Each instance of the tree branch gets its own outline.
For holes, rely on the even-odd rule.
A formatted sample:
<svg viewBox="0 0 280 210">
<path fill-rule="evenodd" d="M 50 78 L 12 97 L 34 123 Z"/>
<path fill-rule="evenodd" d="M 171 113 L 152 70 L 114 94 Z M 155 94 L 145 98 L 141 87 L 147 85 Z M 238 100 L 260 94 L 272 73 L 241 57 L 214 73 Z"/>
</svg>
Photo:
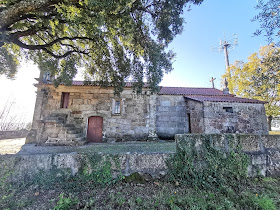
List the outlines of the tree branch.
<svg viewBox="0 0 280 210">
<path fill-rule="evenodd" d="M 11 25 L 16 22 L 21 20 L 22 18 L 26 18 L 26 16 L 33 16 L 29 13 L 35 12 L 42 11 L 50 11 L 50 7 L 51 7 L 56 4 L 61 3 L 74 3 L 80 1 L 78 0 L 22 0 L 15 4 L 0 12 L 0 31 L 4 31 Z"/>
<path fill-rule="evenodd" d="M 47 48 L 53 46 L 55 44 L 64 40 L 74 41 L 75 40 L 84 40 L 95 41 L 94 39 L 87 37 L 64 37 L 58 38 L 54 40 L 49 43 L 42 45 L 28 45 L 23 43 L 19 40 L 17 36 L 10 36 L 12 42 L 20 46 L 24 46 L 24 48 L 32 50 L 39 50 L 45 48 Z"/>
<path fill-rule="evenodd" d="M 44 51 L 53 57 L 57 59 L 65 58 L 66 57 L 73 53 L 77 53 L 86 55 L 90 54 L 84 51 L 76 50 L 72 50 L 68 51 L 65 53 L 61 55 L 57 55 L 53 53 L 53 52 L 46 48 L 52 45 L 47 44 L 45 45 L 26 45 L 26 44 L 21 42 L 21 41 L 17 39 L 13 39 L 13 43 L 17 45 L 22 48 L 32 50 L 42 50 Z M 82 36 L 81 38 L 83 38 Z"/>
</svg>

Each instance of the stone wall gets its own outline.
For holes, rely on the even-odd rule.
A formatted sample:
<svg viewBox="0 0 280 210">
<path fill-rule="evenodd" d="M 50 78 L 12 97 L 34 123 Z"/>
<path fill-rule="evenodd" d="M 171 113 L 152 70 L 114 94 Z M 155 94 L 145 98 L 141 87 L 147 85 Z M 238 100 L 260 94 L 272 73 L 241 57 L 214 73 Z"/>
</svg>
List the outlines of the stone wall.
<svg viewBox="0 0 280 210">
<path fill-rule="evenodd" d="M 3 139 L 8 139 L 21 138 L 25 138 L 27 135 L 29 131 L 25 129 L 21 129 L 23 130 L 6 131 L 0 131 L 0 140 Z"/>
<path fill-rule="evenodd" d="M 156 134 L 157 132 L 159 138 L 164 139 L 174 139 L 175 135 L 175 134 L 179 134 L 188 133 L 189 131 L 187 113 L 187 106 L 183 96 L 169 95 L 158 95 L 157 97 L 156 124 Z"/>
<path fill-rule="evenodd" d="M 31 177 L 40 172 L 48 172 L 55 170 L 60 176 L 62 171 L 71 176 L 83 171 L 83 167 L 91 160 L 93 156 L 101 157 L 101 161 L 105 159 L 111 161 L 113 170 L 115 174 L 120 172 L 125 175 L 128 175 L 136 172 L 144 174 L 149 174 L 155 177 L 159 178 L 167 173 L 168 169 L 165 161 L 175 153 L 147 153 L 143 152 L 139 153 L 123 153 L 113 155 L 100 153 L 99 154 L 82 152 L 72 152 L 70 153 L 44 154 L 20 155 L 4 155 L 0 156 L 0 177 L 5 177 L 10 174 L 14 180 L 20 181 L 27 177 Z M 203 144 L 207 142 L 211 146 L 216 149 L 226 153 L 231 151 L 239 147 L 248 155 L 250 162 L 248 169 L 248 175 L 253 176 L 261 175 L 279 177 L 280 175 L 280 136 L 272 135 L 251 135 L 229 134 L 180 134 L 175 136 L 177 153 L 178 151 L 190 148 L 199 151 L 203 150 Z M 116 161 L 119 163 L 116 167 Z M 98 162 L 97 164 L 102 164 L 102 162 Z"/>
<path fill-rule="evenodd" d="M 177 152 L 181 150 L 191 149 L 199 151 L 203 150 L 203 144 L 208 143 L 212 147 L 216 149 L 226 153 L 235 149 L 240 146 L 244 152 L 249 156 L 250 160 L 248 171 L 248 176 L 254 176 L 259 175 L 280 177 L 280 135 L 257 135 L 235 134 L 185 134 L 183 135 L 176 135 L 175 139 L 176 141 L 176 148 Z"/>
<path fill-rule="evenodd" d="M 214 134 L 215 133 L 236 133 L 259 134 L 268 134 L 268 130 L 267 121 L 263 104 L 238 103 L 213 102 L 204 102 L 204 127 L 205 129 L 204 133 Z M 233 113 L 226 111 L 225 107 L 232 108 Z"/>
<path fill-rule="evenodd" d="M 102 154 L 73 153 L 47 154 L 19 155 L 8 155 L 0 156 L 0 177 L 6 177 L 8 173 L 11 180 L 19 181 L 30 178 L 39 173 L 46 173 L 50 172 L 57 173 L 57 177 L 63 175 L 70 176 L 83 172 L 84 167 L 90 167 L 92 163 L 96 166 L 102 166 L 104 160 L 111 162 L 113 175 L 117 175 L 121 173 L 126 176 L 127 176 L 133 173 L 148 174 L 156 178 L 159 178 L 167 173 L 166 159 L 173 154 L 155 154 L 157 153 L 149 154 L 150 153 L 144 154 L 130 153 L 114 155 Z M 89 162 L 93 159 L 96 159 L 100 161 L 93 163 Z"/>
<path fill-rule="evenodd" d="M 141 140 L 145 140 L 148 138 L 150 117 L 149 112 L 149 108 L 150 98 L 149 91 L 145 91 L 140 95 L 136 95 L 131 88 L 127 88 L 118 96 L 114 95 L 113 88 L 107 88 L 107 89 L 94 86 L 60 86 L 55 89 L 52 85 L 48 85 L 47 96 L 47 101 L 44 103 L 40 120 L 44 120 L 49 115 L 53 113 L 62 113 L 67 114 L 67 123 L 72 123 L 76 126 L 82 128 L 85 138 L 87 134 L 87 128 L 88 118 L 92 116 L 98 116 L 103 118 L 103 140 L 106 141 Z M 49 124 L 44 126 L 40 136 L 36 140 L 45 142 L 51 131 L 53 139 L 59 133 L 59 128 Z M 60 108 L 61 102 L 61 97 L 63 92 L 66 92 L 70 93 L 69 100 L 69 105 L 67 109 Z M 114 114 L 113 108 L 115 100 L 121 100 L 121 114 Z"/>
<path fill-rule="evenodd" d="M 273 117 L 272 122 L 271 124 L 275 131 L 276 130 L 280 130 L 280 117 Z"/>
</svg>

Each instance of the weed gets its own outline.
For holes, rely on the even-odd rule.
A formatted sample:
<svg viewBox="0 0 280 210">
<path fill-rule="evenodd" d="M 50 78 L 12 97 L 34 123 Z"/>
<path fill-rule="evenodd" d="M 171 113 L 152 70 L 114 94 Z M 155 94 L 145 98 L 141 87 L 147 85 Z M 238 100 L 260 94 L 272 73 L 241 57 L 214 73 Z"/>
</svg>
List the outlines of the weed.
<svg viewBox="0 0 280 210">
<path fill-rule="evenodd" d="M 55 207 L 54 206 L 54 210 L 67 210 L 73 208 L 78 202 L 77 198 L 65 197 L 63 192 L 59 195 L 59 199 Z"/>
<path fill-rule="evenodd" d="M 123 178 L 122 174 L 120 170 L 120 164 L 118 160 L 118 159 L 113 156 L 103 156 L 96 154 L 87 154 L 85 159 L 87 159 L 88 160 L 83 162 L 83 168 L 82 172 L 79 177 L 81 181 L 88 182 L 90 181 L 93 185 L 93 186 L 97 186 L 98 185 L 103 186 L 115 183 Z M 119 172 L 117 176 L 118 177 L 113 177 L 112 163 L 114 163 L 116 167 L 117 167 Z"/>
<path fill-rule="evenodd" d="M 137 205 L 141 205 L 143 202 L 142 198 L 138 197 L 135 199 L 135 201 Z"/>
<path fill-rule="evenodd" d="M 258 198 L 257 197 L 256 202 L 261 209 L 266 210 L 276 210 L 275 204 L 274 204 L 273 200 L 272 200 L 266 196 L 262 197 Z"/>
</svg>

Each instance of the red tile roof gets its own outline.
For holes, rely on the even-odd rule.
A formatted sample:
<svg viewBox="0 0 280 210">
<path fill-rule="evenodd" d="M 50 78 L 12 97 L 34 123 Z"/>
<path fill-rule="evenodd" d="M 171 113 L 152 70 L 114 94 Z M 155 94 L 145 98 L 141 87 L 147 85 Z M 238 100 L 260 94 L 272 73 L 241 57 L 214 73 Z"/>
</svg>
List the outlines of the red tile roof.
<svg viewBox="0 0 280 210">
<path fill-rule="evenodd" d="M 72 84 L 74 86 L 99 86 L 99 84 L 97 83 L 92 83 L 84 81 L 73 81 Z M 126 82 L 125 88 L 126 87 L 133 87 L 133 82 Z M 146 83 L 144 83 L 143 87 L 147 88 L 148 86 L 148 84 Z"/>
<path fill-rule="evenodd" d="M 210 102 L 219 102 L 242 103 L 247 103 L 264 104 L 268 102 L 266 102 L 253 99 L 242 98 L 238 97 L 230 96 L 225 96 L 225 95 L 223 96 L 189 96 L 185 96 L 186 99 L 189 99 L 201 102 L 209 101 Z"/>
<path fill-rule="evenodd" d="M 161 90 L 157 93 L 160 95 L 182 95 L 187 99 L 189 99 L 201 102 L 207 101 L 212 102 L 226 102 L 245 103 L 249 103 L 264 104 L 268 102 L 266 102 L 253 99 L 241 98 L 231 94 L 224 94 L 223 91 L 213 88 L 203 88 L 181 87 L 165 87 L 161 86 L 160 89 Z M 98 83 L 87 83 L 83 81 L 73 81 L 72 84 L 74 86 L 99 86 Z M 133 82 L 126 82 L 125 88 L 126 87 L 133 87 Z M 147 88 L 149 84 L 145 83 L 143 87 Z"/>
<path fill-rule="evenodd" d="M 213 88 L 200 88 L 182 87 L 160 87 L 159 95 L 200 95 L 211 96 L 215 96 L 220 95 L 220 96 L 224 95 L 223 92 L 223 91 Z"/>
</svg>

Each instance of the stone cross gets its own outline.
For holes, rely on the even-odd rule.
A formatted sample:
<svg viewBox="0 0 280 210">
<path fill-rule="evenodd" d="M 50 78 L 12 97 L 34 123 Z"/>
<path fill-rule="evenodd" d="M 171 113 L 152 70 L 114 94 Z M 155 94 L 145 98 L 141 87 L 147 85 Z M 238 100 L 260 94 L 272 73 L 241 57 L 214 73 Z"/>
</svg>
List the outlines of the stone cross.
<svg viewBox="0 0 280 210">
<path fill-rule="evenodd" d="M 225 82 L 224 80 L 225 88 L 228 88 L 228 82 L 225 76 Z"/>
<path fill-rule="evenodd" d="M 212 87 L 215 88 L 214 84 L 214 80 L 216 80 L 216 78 L 212 77 L 210 81 L 211 83 L 212 81 Z"/>
</svg>

